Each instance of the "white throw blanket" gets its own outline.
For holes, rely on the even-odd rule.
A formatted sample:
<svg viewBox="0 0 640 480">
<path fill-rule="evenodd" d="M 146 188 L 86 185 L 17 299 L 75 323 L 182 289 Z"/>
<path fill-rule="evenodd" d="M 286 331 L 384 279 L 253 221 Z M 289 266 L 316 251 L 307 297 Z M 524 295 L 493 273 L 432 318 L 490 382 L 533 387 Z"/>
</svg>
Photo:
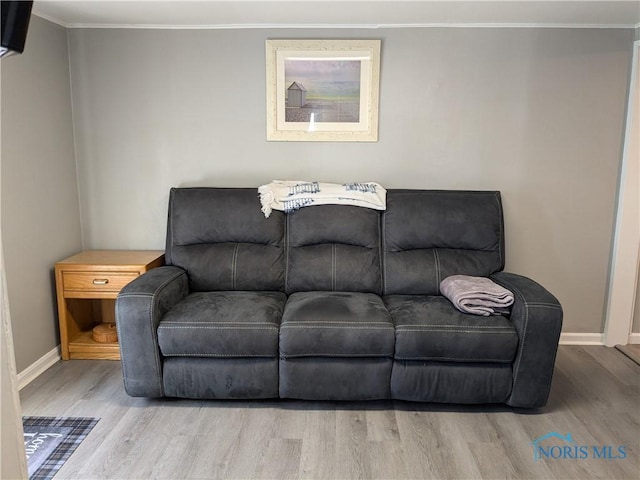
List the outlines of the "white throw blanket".
<svg viewBox="0 0 640 480">
<path fill-rule="evenodd" d="M 509 312 L 509 307 L 514 303 L 514 298 L 513 293 L 497 284 L 488 278 L 462 275 L 454 275 L 446 278 L 440 283 L 440 290 L 442 294 L 450 300 L 457 309 L 465 313 L 485 316 L 505 314 Z"/>
<path fill-rule="evenodd" d="M 262 207 L 262 211 L 267 218 L 274 209 L 286 212 L 292 212 L 304 206 L 334 204 L 359 206 L 379 210 L 386 210 L 386 191 L 380 184 L 372 182 L 339 184 L 302 181 L 290 181 L 274 180 L 273 182 L 260 186 L 258 190 Z"/>
</svg>

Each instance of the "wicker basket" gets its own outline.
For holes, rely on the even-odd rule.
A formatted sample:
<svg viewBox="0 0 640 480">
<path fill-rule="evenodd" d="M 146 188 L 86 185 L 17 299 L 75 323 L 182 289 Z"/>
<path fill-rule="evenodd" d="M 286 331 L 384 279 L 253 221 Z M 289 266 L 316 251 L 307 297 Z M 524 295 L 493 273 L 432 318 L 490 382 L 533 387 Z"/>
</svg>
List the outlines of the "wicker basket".
<svg viewBox="0 0 640 480">
<path fill-rule="evenodd" d="M 114 323 L 101 323 L 93 328 L 92 332 L 92 336 L 94 341 L 100 343 L 113 343 L 118 341 L 116 326 Z"/>
</svg>

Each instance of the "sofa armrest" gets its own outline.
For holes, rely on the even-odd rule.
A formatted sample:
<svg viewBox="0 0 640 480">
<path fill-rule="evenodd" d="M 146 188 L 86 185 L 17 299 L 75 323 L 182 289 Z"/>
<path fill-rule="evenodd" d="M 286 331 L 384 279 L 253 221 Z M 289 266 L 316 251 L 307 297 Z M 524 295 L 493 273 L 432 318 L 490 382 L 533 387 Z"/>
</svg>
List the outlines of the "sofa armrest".
<svg viewBox="0 0 640 480">
<path fill-rule="evenodd" d="M 562 324 L 563 314 L 562 307 L 556 298 L 542 286 L 527 277 L 504 272 L 492 274 L 490 279 L 514 293 L 514 303 L 512 307 L 510 319 L 515 326 L 519 339 L 518 350 L 513 365 L 513 382 L 512 391 L 506 403 L 513 407 L 535 408 L 544 406 L 548 399 Z"/>
<path fill-rule="evenodd" d="M 130 396 L 143 397 L 163 397 L 162 367 L 157 337 L 157 328 L 161 319 L 170 308 L 188 295 L 188 281 L 186 273 L 183 269 L 171 266 L 163 266 L 148 271 L 124 287 L 119 294 L 116 301 L 116 317 L 122 364 L 125 389 Z"/>
</svg>

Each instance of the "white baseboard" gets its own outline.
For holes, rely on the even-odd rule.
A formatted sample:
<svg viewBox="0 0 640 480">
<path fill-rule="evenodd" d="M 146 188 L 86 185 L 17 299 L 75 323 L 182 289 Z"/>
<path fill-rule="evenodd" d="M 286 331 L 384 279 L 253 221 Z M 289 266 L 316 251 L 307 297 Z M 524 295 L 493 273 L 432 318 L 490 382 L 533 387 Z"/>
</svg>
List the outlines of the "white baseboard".
<svg viewBox="0 0 640 480">
<path fill-rule="evenodd" d="M 628 338 L 628 344 L 640 344 L 640 333 L 631 333 Z"/>
<path fill-rule="evenodd" d="M 560 340 L 560 345 L 604 345 L 604 337 L 602 333 L 561 333 Z"/>
<path fill-rule="evenodd" d="M 38 360 L 17 375 L 18 385 L 18 389 L 21 390 L 29 384 L 45 371 L 61 359 L 60 347 L 58 346 Z"/>
</svg>

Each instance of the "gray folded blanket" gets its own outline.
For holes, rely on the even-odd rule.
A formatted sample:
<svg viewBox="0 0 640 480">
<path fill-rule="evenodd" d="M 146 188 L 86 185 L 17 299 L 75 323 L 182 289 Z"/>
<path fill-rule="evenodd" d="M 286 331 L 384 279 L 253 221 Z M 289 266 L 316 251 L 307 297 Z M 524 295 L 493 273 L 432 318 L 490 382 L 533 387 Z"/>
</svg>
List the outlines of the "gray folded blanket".
<svg viewBox="0 0 640 480">
<path fill-rule="evenodd" d="M 440 290 L 442 294 L 450 300 L 457 309 L 465 313 L 485 316 L 506 314 L 514 301 L 513 293 L 497 284 L 488 278 L 462 275 L 455 275 L 445 278 L 440 284 Z"/>
</svg>

